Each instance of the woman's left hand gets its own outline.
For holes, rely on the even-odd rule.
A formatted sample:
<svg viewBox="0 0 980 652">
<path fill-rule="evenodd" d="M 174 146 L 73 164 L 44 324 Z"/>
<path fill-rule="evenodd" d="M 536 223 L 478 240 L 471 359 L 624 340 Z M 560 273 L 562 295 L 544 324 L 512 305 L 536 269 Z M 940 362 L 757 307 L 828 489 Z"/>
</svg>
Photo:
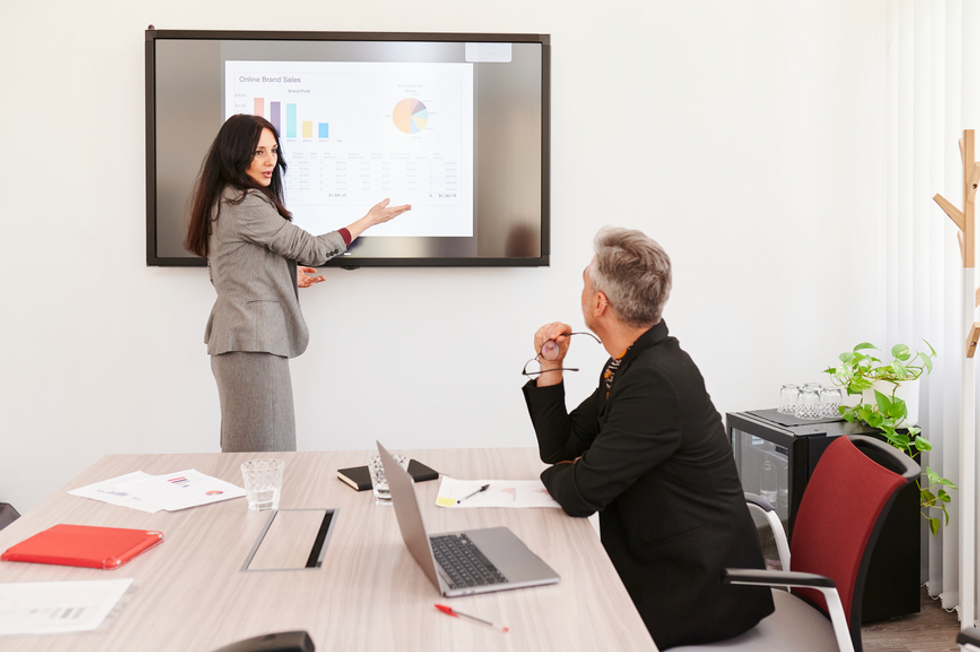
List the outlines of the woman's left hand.
<svg viewBox="0 0 980 652">
<path fill-rule="evenodd" d="M 317 270 L 311 267 L 299 266 L 297 269 L 297 283 L 299 288 L 307 288 L 312 286 L 313 284 L 325 281 L 325 277 L 323 275 L 313 276 L 317 274 Z"/>
</svg>

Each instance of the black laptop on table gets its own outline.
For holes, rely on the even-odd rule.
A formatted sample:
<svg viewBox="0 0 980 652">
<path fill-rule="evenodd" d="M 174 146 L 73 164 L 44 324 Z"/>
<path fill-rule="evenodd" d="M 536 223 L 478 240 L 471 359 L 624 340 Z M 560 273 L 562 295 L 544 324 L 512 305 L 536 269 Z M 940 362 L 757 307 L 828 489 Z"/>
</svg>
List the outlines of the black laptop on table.
<svg viewBox="0 0 980 652">
<path fill-rule="evenodd" d="M 560 579 L 557 573 L 526 546 L 512 531 L 505 527 L 486 528 L 445 534 L 427 535 L 412 477 L 401 467 L 381 444 L 377 444 L 402 537 L 410 552 L 431 582 L 445 597 L 451 597 L 557 583 Z"/>
</svg>

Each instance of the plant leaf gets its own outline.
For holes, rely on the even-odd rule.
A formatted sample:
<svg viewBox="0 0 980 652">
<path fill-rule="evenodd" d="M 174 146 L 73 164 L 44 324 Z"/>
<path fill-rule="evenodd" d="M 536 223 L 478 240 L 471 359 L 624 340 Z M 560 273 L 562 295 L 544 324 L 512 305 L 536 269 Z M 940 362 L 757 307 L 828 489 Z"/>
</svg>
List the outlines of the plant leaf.
<svg viewBox="0 0 980 652">
<path fill-rule="evenodd" d="M 886 413 L 891 406 L 893 402 L 889 397 L 876 389 L 874 391 L 876 402 L 878 408 L 881 412 Z"/>
<path fill-rule="evenodd" d="M 905 402 L 900 399 L 895 399 L 885 412 L 887 417 L 894 419 L 896 423 L 896 425 L 904 421 L 907 415 L 907 408 Z"/>
<path fill-rule="evenodd" d="M 931 444 L 924 436 L 923 438 L 921 435 L 914 438 L 913 443 L 919 451 L 927 451 L 933 449 Z M 911 428 L 910 431 L 911 434 Z"/>
<path fill-rule="evenodd" d="M 920 505 L 927 507 L 931 507 L 935 506 L 936 496 L 931 492 L 927 490 L 923 489 L 920 496 Z"/>
<path fill-rule="evenodd" d="M 938 518 L 928 518 L 932 535 L 935 536 L 938 532 L 940 525 Z"/>
<path fill-rule="evenodd" d="M 931 357 L 927 356 L 923 353 L 919 351 L 919 355 L 922 359 L 923 365 L 925 369 L 927 374 L 931 373 L 933 368 L 933 363 Z"/>
<path fill-rule="evenodd" d="M 896 360 L 891 365 L 896 380 L 903 380 L 907 379 L 910 375 L 908 369 L 904 363 Z M 897 385 L 896 388 L 897 391 Z"/>
<path fill-rule="evenodd" d="M 868 389 L 872 389 L 872 380 L 862 376 L 856 376 L 851 379 L 848 384 L 848 394 L 859 394 Z"/>
<path fill-rule="evenodd" d="M 908 360 L 911 354 L 910 348 L 906 345 L 902 344 L 896 344 L 891 351 L 893 357 L 899 360 L 904 361 Z"/>
</svg>

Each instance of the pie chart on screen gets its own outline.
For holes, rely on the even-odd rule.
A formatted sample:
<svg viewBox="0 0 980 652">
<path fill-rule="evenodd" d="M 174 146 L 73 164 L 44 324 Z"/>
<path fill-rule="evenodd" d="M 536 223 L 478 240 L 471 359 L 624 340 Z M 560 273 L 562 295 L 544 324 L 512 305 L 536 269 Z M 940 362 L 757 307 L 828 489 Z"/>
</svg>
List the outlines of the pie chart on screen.
<svg viewBox="0 0 980 652">
<path fill-rule="evenodd" d="M 407 98 L 400 101 L 394 108 L 392 115 L 393 122 L 398 129 L 404 133 L 409 134 L 415 134 L 420 132 L 424 128 L 428 121 L 428 110 L 422 102 L 416 99 L 411 98 Z"/>
</svg>

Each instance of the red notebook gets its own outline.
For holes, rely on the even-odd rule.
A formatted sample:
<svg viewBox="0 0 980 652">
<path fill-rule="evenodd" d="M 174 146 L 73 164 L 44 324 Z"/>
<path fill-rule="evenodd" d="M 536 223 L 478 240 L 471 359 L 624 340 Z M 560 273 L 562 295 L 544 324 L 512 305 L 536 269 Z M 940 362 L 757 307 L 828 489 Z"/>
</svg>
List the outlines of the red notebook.
<svg viewBox="0 0 980 652">
<path fill-rule="evenodd" d="M 141 553 L 163 541 L 163 533 L 156 531 L 62 524 L 58 524 L 13 546 L 0 555 L 0 560 L 28 562 L 108 569 L 117 568 Z"/>
</svg>

